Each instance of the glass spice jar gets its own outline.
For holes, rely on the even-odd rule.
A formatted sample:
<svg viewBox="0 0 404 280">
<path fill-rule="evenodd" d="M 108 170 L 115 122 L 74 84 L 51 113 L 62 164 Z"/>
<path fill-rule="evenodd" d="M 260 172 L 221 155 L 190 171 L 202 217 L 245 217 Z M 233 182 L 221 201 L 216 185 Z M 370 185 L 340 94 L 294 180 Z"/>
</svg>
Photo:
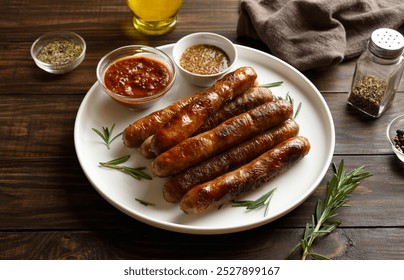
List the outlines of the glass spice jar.
<svg viewBox="0 0 404 280">
<path fill-rule="evenodd" d="M 348 103 L 363 112 L 373 117 L 377 118 L 392 104 L 400 82 L 404 67 L 404 59 L 402 55 L 404 47 L 404 38 L 402 34 L 392 29 L 384 28 L 380 28 L 373 32 L 367 46 L 367 48 L 358 59 L 353 77 L 351 90 L 348 97 Z"/>
</svg>

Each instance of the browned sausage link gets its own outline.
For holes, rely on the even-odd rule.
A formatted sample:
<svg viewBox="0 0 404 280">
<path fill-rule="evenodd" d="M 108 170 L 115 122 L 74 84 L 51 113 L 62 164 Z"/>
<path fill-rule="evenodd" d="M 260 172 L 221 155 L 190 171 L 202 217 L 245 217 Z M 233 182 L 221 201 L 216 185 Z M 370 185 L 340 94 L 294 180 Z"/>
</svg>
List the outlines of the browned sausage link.
<svg viewBox="0 0 404 280">
<path fill-rule="evenodd" d="M 269 89 L 255 86 L 246 91 L 235 99 L 228 102 L 208 119 L 199 129 L 194 135 L 204 132 L 211 129 L 215 127 L 224 121 L 232 117 L 236 116 L 262 104 L 266 102 L 272 101 L 274 97 Z M 139 147 L 139 152 L 146 158 L 150 159 L 156 157 L 155 153 L 152 150 L 152 142 L 153 136 L 149 136 Z"/>
<path fill-rule="evenodd" d="M 293 112 L 293 108 L 291 104 L 288 100 L 279 100 L 272 102 L 268 102 L 249 111 L 232 118 L 224 122 L 215 128 L 187 139 L 165 152 L 159 155 L 154 161 L 152 165 L 152 171 L 154 175 L 162 177 L 178 173 L 222 151 L 242 142 L 245 140 L 281 123 L 290 118 Z"/>
<path fill-rule="evenodd" d="M 233 100 L 227 103 L 207 120 L 194 135 L 204 132 L 211 129 L 215 127 L 224 121 L 230 118 L 245 112 L 254 108 L 266 102 L 273 101 L 274 97 L 272 93 L 268 88 L 256 87 L 254 86 L 246 91 L 242 94 Z M 140 145 L 139 150 L 142 155 L 146 158 L 150 159 L 155 157 L 155 154 L 151 150 L 152 141 L 153 137 L 150 136 Z"/>
<path fill-rule="evenodd" d="M 245 165 L 235 170 L 225 174 L 215 179 L 197 186 L 188 191 L 181 200 L 180 205 L 181 210 L 188 214 L 194 214 L 201 213 L 209 209 L 216 208 L 235 199 L 241 195 L 245 194 L 253 190 L 289 169 L 293 165 L 295 164 L 309 152 L 310 148 L 309 142 L 305 137 L 297 136 L 284 141 L 271 150 L 265 153 L 256 159 Z"/>
<path fill-rule="evenodd" d="M 266 102 L 273 101 L 274 97 L 272 93 L 268 88 L 256 87 L 252 87 L 242 94 L 233 100 L 227 103 L 207 120 L 199 129 L 194 135 L 204 132 L 211 129 L 215 127 L 224 121 L 230 118 L 245 112 L 254 108 Z"/>
<path fill-rule="evenodd" d="M 129 125 L 124 131 L 123 136 L 123 141 L 126 146 L 130 148 L 136 147 L 142 144 L 146 139 L 152 135 L 158 130 L 167 122 L 179 111 L 186 106 L 191 103 L 200 95 L 204 94 L 206 90 L 202 90 L 194 94 L 181 99 L 170 105 L 160 110 L 154 112 L 144 117 L 143 117 Z"/>
<path fill-rule="evenodd" d="M 285 122 L 254 137 L 224 152 L 206 160 L 172 177 L 164 184 L 163 193 L 165 200 L 169 202 L 178 202 L 188 190 L 197 185 L 215 178 L 258 157 L 258 156 L 272 148 L 279 143 L 285 140 L 297 135 L 299 131 L 299 126 L 294 120 L 286 120 Z"/>
<path fill-rule="evenodd" d="M 225 103 L 239 95 L 254 85 L 257 75 L 253 68 L 249 67 L 241 67 L 221 78 L 201 96 L 185 107 L 174 116 L 159 130 L 155 133 L 152 139 L 150 149 L 156 156 L 186 139 L 197 131 L 201 125 L 205 123 L 208 118 L 223 106 Z"/>
</svg>

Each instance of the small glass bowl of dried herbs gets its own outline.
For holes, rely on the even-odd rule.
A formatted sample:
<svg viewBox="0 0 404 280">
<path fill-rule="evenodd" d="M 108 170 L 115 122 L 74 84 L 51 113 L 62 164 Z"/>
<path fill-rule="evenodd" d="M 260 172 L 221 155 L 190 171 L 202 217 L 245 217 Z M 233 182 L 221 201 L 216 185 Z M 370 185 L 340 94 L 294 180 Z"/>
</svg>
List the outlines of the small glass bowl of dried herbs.
<svg viewBox="0 0 404 280">
<path fill-rule="evenodd" d="M 386 131 L 388 139 L 391 145 L 393 150 L 399 159 L 403 162 L 404 162 L 404 114 L 399 116 L 392 120 L 388 126 Z"/>
<path fill-rule="evenodd" d="M 86 50 L 86 44 L 83 38 L 79 35 L 73 32 L 67 31 L 56 31 L 47 33 L 38 38 L 31 46 L 31 55 L 37 66 L 42 69 L 50 73 L 57 74 L 61 74 L 69 72 L 76 68 L 84 59 Z"/>
</svg>

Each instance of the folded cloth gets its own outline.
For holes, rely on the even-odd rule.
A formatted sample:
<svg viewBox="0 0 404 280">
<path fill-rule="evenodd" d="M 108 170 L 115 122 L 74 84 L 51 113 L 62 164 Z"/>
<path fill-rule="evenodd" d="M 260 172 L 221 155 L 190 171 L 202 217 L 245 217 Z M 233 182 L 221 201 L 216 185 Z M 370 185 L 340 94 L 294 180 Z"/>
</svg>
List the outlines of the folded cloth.
<svg viewBox="0 0 404 280">
<path fill-rule="evenodd" d="M 372 32 L 376 29 L 383 27 L 397 29 L 404 24 L 404 0 L 241 0 L 240 9 L 240 15 L 237 27 L 237 36 L 245 36 L 263 41 L 272 54 L 287 62 L 302 71 L 315 68 L 323 68 L 337 64 L 344 60 L 356 57 L 364 50 Z"/>
</svg>

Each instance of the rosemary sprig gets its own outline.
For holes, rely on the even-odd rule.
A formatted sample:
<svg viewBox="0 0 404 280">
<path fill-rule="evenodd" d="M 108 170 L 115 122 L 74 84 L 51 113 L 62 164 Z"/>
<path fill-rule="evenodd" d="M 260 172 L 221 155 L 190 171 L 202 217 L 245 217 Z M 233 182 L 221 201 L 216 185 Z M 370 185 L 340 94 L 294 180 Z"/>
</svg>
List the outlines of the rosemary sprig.
<svg viewBox="0 0 404 280">
<path fill-rule="evenodd" d="M 266 216 L 268 212 L 270 202 L 276 189 L 277 188 L 275 188 L 266 193 L 257 199 L 255 200 L 247 200 L 237 201 L 233 201 L 232 206 L 233 207 L 246 207 L 246 209 L 255 209 L 266 206 L 265 207 L 264 217 L 265 216 Z"/>
<path fill-rule="evenodd" d="M 142 170 L 146 168 L 144 167 L 140 167 L 134 168 L 126 166 L 118 165 L 124 163 L 131 157 L 128 155 L 106 162 L 101 162 L 99 163 L 101 166 L 121 171 L 129 175 L 138 180 L 145 179 L 151 180 L 153 178 Z"/>
<path fill-rule="evenodd" d="M 294 114 L 292 118 L 294 120 L 296 119 L 300 111 L 302 104 L 300 101 L 296 109 L 294 109 Z M 286 95 L 285 99 L 287 100 L 291 103 L 293 108 L 295 107 L 294 100 L 289 94 L 289 91 Z M 276 97 L 281 100 L 284 99 L 280 96 Z"/>
<path fill-rule="evenodd" d="M 279 82 L 275 82 L 259 85 L 259 87 L 269 88 L 274 87 L 275 87 L 279 86 L 283 84 L 283 81 L 277 81 Z"/>
<path fill-rule="evenodd" d="M 111 138 L 112 133 L 115 126 L 115 124 L 113 124 L 111 128 L 106 127 L 102 127 L 102 131 L 99 130 L 95 128 L 92 128 L 92 130 L 100 136 L 103 140 L 108 149 L 110 149 L 110 145 L 115 139 L 121 135 L 122 135 L 123 132 L 122 132 Z"/>
<path fill-rule="evenodd" d="M 312 251 L 312 245 L 317 238 L 326 236 L 340 225 L 341 221 L 334 219 L 339 214 L 335 211 L 343 206 L 347 206 L 348 196 L 353 192 L 363 179 L 372 176 L 372 174 L 364 170 L 363 166 L 357 168 L 347 173 L 344 169 L 344 161 L 342 160 L 337 170 L 333 164 L 334 174 L 331 180 L 327 184 L 325 201 L 319 200 L 316 206 L 315 213 L 312 217 L 311 223 L 307 223 L 306 226 L 303 238 L 290 252 L 287 257 L 288 258 L 299 248 L 303 249 L 301 259 L 304 260 L 310 257 L 316 259 L 328 259 L 327 257 Z"/>
<path fill-rule="evenodd" d="M 148 202 L 141 199 L 135 198 L 136 201 L 145 206 L 155 206 L 155 204 L 153 203 Z"/>
</svg>

